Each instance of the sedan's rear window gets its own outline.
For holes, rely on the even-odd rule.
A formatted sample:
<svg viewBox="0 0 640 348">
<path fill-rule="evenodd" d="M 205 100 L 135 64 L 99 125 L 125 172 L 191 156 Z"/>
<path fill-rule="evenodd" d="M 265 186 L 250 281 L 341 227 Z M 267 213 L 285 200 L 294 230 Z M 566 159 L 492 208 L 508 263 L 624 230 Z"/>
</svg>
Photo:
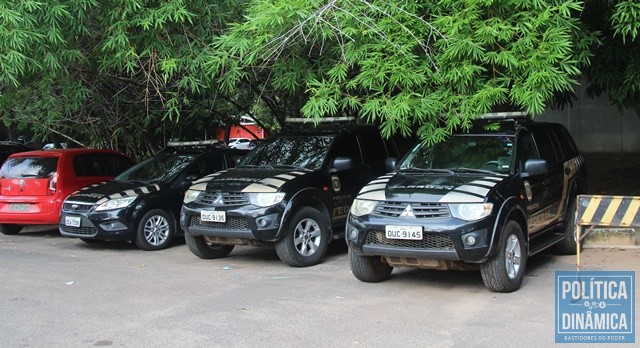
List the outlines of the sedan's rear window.
<svg viewBox="0 0 640 348">
<path fill-rule="evenodd" d="M 48 178 L 53 173 L 57 171 L 58 157 L 17 157 L 7 159 L 0 169 L 0 177 L 5 178 Z"/>
</svg>

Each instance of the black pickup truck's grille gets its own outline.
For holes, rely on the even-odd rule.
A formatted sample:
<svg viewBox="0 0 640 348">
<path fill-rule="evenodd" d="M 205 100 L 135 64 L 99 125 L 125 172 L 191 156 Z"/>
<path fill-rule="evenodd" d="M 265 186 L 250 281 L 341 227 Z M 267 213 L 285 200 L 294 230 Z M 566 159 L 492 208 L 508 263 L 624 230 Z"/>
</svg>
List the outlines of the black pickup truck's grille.
<svg viewBox="0 0 640 348">
<path fill-rule="evenodd" d="M 249 204 L 249 198 L 247 194 L 242 192 L 204 192 L 199 195 L 195 202 L 197 203 L 209 205 L 214 206 L 234 206 L 245 205 Z"/>
<path fill-rule="evenodd" d="M 386 238 L 384 231 L 372 231 L 368 233 L 365 244 L 369 245 L 373 245 L 423 249 L 430 249 L 447 250 L 454 249 L 454 243 L 448 235 L 439 233 L 429 233 L 423 234 L 423 240 L 408 240 L 392 239 Z"/>
<path fill-rule="evenodd" d="M 211 222 L 201 221 L 199 217 L 196 216 L 191 219 L 190 227 L 201 227 L 220 230 L 249 230 L 250 228 L 248 223 L 246 219 L 238 217 L 227 217 L 226 222 Z"/>
<path fill-rule="evenodd" d="M 407 209 L 409 206 L 411 212 L 415 218 L 420 219 L 438 218 L 449 217 L 450 215 L 448 207 L 446 204 L 436 203 L 417 203 L 393 202 L 385 201 L 378 204 L 373 214 L 375 214 L 387 217 L 392 217 L 396 218 L 401 216 Z"/>
</svg>

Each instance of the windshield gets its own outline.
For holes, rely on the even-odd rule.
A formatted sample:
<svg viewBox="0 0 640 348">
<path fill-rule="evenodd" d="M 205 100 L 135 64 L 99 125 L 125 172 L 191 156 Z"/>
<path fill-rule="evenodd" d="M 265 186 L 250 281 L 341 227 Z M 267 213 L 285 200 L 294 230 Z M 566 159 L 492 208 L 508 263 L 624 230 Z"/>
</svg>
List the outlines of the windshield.
<svg viewBox="0 0 640 348">
<path fill-rule="evenodd" d="M 446 140 L 432 146 L 416 145 L 400 165 L 398 170 L 471 170 L 488 171 L 500 173 L 509 173 L 511 169 L 514 137 L 502 135 L 465 135 L 453 135 Z"/>
<path fill-rule="evenodd" d="M 261 144 L 245 156 L 239 165 L 240 167 L 265 166 L 270 167 L 287 166 L 299 168 L 303 168 L 315 170 L 321 167 L 328 150 L 333 137 L 331 136 L 296 136 L 294 137 L 283 137 L 275 138 Z"/>
<path fill-rule="evenodd" d="M 195 160 L 198 156 L 197 154 L 158 154 L 143 161 L 125 171 L 115 178 L 116 181 L 130 181 L 150 183 L 162 183 L 170 181 L 174 178 L 187 166 Z"/>
</svg>

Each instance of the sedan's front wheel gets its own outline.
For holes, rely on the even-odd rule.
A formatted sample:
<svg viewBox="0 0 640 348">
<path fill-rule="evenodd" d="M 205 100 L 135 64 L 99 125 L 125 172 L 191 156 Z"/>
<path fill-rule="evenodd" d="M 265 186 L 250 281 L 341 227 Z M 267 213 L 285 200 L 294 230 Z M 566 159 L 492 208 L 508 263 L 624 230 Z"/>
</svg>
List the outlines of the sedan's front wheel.
<svg viewBox="0 0 640 348">
<path fill-rule="evenodd" d="M 144 250 L 159 250 L 168 247 L 175 233 L 176 228 L 174 219 L 170 214 L 160 209 L 153 209 L 145 214 L 138 225 L 135 242 L 138 247 Z"/>
</svg>

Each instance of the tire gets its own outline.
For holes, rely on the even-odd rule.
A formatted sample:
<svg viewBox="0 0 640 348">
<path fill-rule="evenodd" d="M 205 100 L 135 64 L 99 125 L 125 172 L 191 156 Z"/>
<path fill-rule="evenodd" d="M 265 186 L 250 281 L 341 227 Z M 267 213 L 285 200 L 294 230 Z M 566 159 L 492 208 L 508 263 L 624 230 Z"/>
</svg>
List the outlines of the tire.
<svg viewBox="0 0 640 348">
<path fill-rule="evenodd" d="M 382 261 L 381 257 L 377 256 L 363 256 L 357 255 L 350 248 L 348 252 L 351 270 L 354 276 L 359 280 L 365 282 L 372 282 L 370 283 L 380 282 L 389 279 L 393 269 L 393 267 Z"/>
<path fill-rule="evenodd" d="M 481 273 L 483 281 L 486 287 L 495 292 L 511 292 L 519 289 L 523 280 L 526 266 L 527 252 L 521 227 L 517 222 L 510 220 L 504 226 L 501 234 L 499 247 L 498 251 L 494 257 L 481 265 Z"/>
<path fill-rule="evenodd" d="M 328 248 L 329 240 L 329 233 L 325 217 L 318 210 L 308 207 L 303 207 L 294 214 L 288 227 L 287 234 L 279 241 L 275 245 L 276 252 L 280 260 L 293 267 L 305 267 L 317 264 L 322 260 Z"/>
<path fill-rule="evenodd" d="M 577 237 L 577 232 L 575 223 L 576 213 L 576 200 L 575 197 L 567 212 L 567 222 L 563 233 L 565 237 L 564 239 L 554 246 L 554 251 L 560 254 L 569 255 L 575 255 L 577 251 L 577 245 L 576 241 Z"/>
<path fill-rule="evenodd" d="M 184 234 L 186 244 L 191 252 L 195 255 L 203 259 L 213 259 L 222 258 L 228 256 L 230 252 L 234 249 L 234 245 L 226 245 L 211 243 L 203 236 L 194 236 L 186 230 Z"/>
<path fill-rule="evenodd" d="M 146 213 L 141 219 L 137 226 L 135 240 L 135 244 L 141 249 L 150 251 L 163 249 L 169 246 L 176 230 L 175 220 L 172 215 L 160 209 L 153 209 Z"/>
<path fill-rule="evenodd" d="M 13 235 L 17 234 L 22 230 L 23 226 L 19 225 L 9 224 L 0 224 L 0 231 L 2 234 L 9 235 Z"/>
</svg>

